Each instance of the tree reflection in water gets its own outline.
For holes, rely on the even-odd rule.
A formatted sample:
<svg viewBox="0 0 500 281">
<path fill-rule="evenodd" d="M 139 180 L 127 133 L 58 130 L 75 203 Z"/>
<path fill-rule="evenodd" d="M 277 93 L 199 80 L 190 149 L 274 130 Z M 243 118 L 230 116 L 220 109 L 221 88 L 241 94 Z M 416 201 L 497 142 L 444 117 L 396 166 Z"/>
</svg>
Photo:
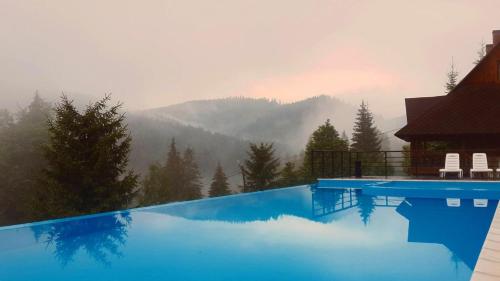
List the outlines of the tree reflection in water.
<svg viewBox="0 0 500 281">
<path fill-rule="evenodd" d="M 375 205 L 374 198 L 373 196 L 363 195 L 361 189 L 357 189 L 356 192 L 358 203 L 357 208 L 358 206 L 358 212 L 361 219 L 364 225 L 365 225 L 366 227 L 370 220 L 370 218 L 375 209 Z"/>
<path fill-rule="evenodd" d="M 45 225 L 40 225 L 32 227 L 33 232 L 36 240 L 45 243 L 48 249 L 54 248 L 53 253 L 57 260 L 64 266 L 72 262 L 75 256 L 80 250 L 85 252 L 91 258 L 105 266 L 111 266 L 110 256 L 120 257 L 123 256 L 121 249 L 125 244 L 127 239 L 127 231 L 132 219 L 128 212 L 111 215 L 106 215 L 82 219 L 73 220 Z"/>
</svg>

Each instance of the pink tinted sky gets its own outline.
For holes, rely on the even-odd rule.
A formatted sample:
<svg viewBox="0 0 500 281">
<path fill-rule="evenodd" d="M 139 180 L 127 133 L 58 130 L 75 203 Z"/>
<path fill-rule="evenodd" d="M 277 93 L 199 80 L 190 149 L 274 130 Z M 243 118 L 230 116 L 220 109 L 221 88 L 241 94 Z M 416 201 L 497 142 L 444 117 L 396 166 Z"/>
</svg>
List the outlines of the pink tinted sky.
<svg viewBox="0 0 500 281">
<path fill-rule="evenodd" d="M 212 1 L 172 0 L 168 1 L 90 0 L 82 1 L 0 0 L 0 107 L 23 105 L 37 88 L 45 97 L 53 98 L 63 91 L 79 96 L 96 98 L 110 91 L 130 109 L 154 107 L 190 100 L 236 96 L 267 97 L 289 102 L 321 94 L 333 95 L 353 104 L 366 99 L 374 111 L 389 117 L 404 114 L 404 97 L 442 95 L 445 78 L 452 56 L 462 78 L 471 68 L 481 41 L 491 42 L 491 29 L 500 28 L 498 1 L 295 1 L 285 0 L 251 1 L 226 0 Z"/>
</svg>

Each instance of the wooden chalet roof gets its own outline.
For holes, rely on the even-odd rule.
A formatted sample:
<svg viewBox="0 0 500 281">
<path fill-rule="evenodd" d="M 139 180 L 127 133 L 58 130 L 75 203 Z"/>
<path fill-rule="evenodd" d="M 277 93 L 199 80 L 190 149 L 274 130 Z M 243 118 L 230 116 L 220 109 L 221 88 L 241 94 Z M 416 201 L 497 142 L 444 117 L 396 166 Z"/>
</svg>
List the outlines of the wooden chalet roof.
<svg viewBox="0 0 500 281">
<path fill-rule="evenodd" d="M 431 138 L 437 136 L 460 136 L 473 134 L 476 135 L 500 135 L 500 85 L 496 84 L 491 84 L 487 85 L 472 85 L 461 87 L 452 95 L 443 96 L 441 100 L 434 105 L 404 127 L 394 135 L 405 140 L 409 140 L 416 137 L 421 138 Z"/>
<path fill-rule="evenodd" d="M 500 82 L 498 68 L 500 61 L 500 44 L 496 44 L 488 53 L 460 82 L 447 96 L 430 97 L 406 99 L 407 120 L 408 124 L 394 134 L 403 140 L 422 139 L 432 140 L 450 136 L 470 136 L 474 135 L 489 136 L 493 135 L 500 136 Z"/>
<path fill-rule="evenodd" d="M 445 97 L 443 96 L 437 96 L 435 97 L 428 97 L 410 98 L 406 98 L 405 101 L 407 121 L 407 123 L 409 123 L 414 120 L 418 117 L 424 112 L 429 109 L 440 101 Z"/>
</svg>

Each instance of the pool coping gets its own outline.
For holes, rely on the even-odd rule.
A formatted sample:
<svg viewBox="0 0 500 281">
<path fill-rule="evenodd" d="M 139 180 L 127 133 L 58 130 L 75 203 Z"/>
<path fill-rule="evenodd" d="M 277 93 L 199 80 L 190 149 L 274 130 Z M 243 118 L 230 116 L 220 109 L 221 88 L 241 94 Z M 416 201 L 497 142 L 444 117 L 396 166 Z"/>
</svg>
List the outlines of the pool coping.
<svg viewBox="0 0 500 281">
<path fill-rule="evenodd" d="M 425 182 L 458 182 L 467 183 L 471 182 L 476 183 L 500 183 L 500 179 L 490 180 L 481 180 L 459 179 L 418 179 L 396 178 L 386 178 L 380 178 L 318 178 L 317 181 L 369 181 L 392 182 L 396 181 L 413 182 L 417 181 L 420 182 L 424 181 Z"/>
<path fill-rule="evenodd" d="M 497 208 L 482 248 L 477 262 L 470 280 L 473 281 L 500 281 L 500 204 L 498 204 Z"/>
<path fill-rule="evenodd" d="M 213 197 L 209 197 L 192 200 L 171 202 L 141 207 L 129 208 L 115 211 L 101 212 L 90 214 L 65 217 L 18 224 L 10 225 L 0 226 L 0 231 L 12 230 L 21 228 L 26 227 L 31 227 L 50 224 L 76 220 L 93 218 L 105 216 L 110 215 L 117 215 L 127 213 L 135 212 L 146 211 L 150 209 L 160 208 L 168 206 L 183 205 L 190 204 L 202 201 L 204 202 L 211 201 L 219 200 L 223 198 L 233 197 L 248 196 L 254 194 L 275 192 L 281 190 L 302 188 L 305 187 L 311 187 L 311 184 L 303 184 L 292 186 L 279 188 L 275 188 L 266 190 L 250 192 L 238 193 L 223 196 Z"/>
</svg>

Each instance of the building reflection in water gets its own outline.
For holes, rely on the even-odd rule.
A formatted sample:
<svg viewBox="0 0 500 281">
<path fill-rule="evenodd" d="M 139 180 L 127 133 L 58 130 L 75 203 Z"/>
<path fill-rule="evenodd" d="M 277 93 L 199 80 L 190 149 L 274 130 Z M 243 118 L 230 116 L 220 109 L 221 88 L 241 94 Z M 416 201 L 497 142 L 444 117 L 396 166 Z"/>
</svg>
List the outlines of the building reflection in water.
<svg viewBox="0 0 500 281">
<path fill-rule="evenodd" d="M 445 245 L 452 253 L 454 259 L 458 258 L 464 262 L 470 269 L 474 268 L 487 233 L 497 205 L 496 201 L 490 202 L 487 207 L 474 207 L 473 199 L 461 199 L 460 207 L 448 207 L 445 199 L 435 199 L 407 198 L 404 202 L 397 207 L 396 211 L 403 216 L 409 221 L 408 237 L 408 242 L 429 243 L 435 243 Z"/>
<path fill-rule="evenodd" d="M 408 242 L 442 244 L 450 250 L 453 260 L 462 260 L 472 271 L 477 260 L 496 208 L 499 201 L 492 200 L 484 207 L 474 206 L 473 199 L 460 199 L 460 206 L 449 206 L 445 198 L 412 198 L 385 196 L 377 196 L 363 195 L 362 189 L 317 189 L 313 191 L 312 200 L 313 217 L 318 218 L 357 207 L 361 221 L 366 225 L 377 208 L 386 207 L 392 207 L 399 214 L 408 220 Z"/>
<path fill-rule="evenodd" d="M 122 257 L 121 248 L 125 245 L 127 238 L 127 230 L 132 220 L 128 212 L 111 215 L 105 215 L 73 220 L 50 224 L 33 226 L 31 229 L 37 241 L 45 244 L 48 249 L 53 249 L 53 253 L 56 259 L 64 266 L 68 265 L 79 251 L 82 251 L 97 262 L 106 266 L 110 266 L 110 257 Z"/>
</svg>

